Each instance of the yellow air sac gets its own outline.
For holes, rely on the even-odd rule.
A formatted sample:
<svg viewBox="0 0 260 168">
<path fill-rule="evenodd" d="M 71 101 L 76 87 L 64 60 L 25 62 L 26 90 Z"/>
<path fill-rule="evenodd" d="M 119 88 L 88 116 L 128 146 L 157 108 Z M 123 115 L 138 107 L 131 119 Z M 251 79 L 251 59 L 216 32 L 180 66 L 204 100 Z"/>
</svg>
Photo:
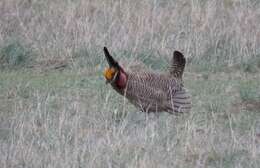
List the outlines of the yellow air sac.
<svg viewBox="0 0 260 168">
<path fill-rule="evenodd" d="M 116 71 L 115 68 L 111 67 L 113 68 L 106 68 L 104 72 L 104 76 L 108 81 L 109 79 L 109 81 L 113 79 L 114 76 Z"/>
</svg>

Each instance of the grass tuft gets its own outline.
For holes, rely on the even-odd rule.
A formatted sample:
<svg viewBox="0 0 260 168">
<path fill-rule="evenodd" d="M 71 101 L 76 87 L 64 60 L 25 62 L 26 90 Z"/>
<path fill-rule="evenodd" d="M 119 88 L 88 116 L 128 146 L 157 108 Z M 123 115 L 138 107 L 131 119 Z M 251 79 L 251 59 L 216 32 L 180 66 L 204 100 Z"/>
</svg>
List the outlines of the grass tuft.
<svg viewBox="0 0 260 168">
<path fill-rule="evenodd" d="M 19 67 L 23 67 L 27 65 L 31 58 L 31 51 L 20 43 L 19 41 L 13 41 L 4 46 L 0 49 L 0 66 L 3 67 L 14 68 Z"/>
<path fill-rule="evenodd" d="M 259 93 L 260 88 L 258 83 L 257 82 L 247 81 L 249 82 L 245 82 L 241 84 L 239 89 L 240 91 L 240 97 L 242 101 L 260 101 L 260 91 Z"/>
</svg>

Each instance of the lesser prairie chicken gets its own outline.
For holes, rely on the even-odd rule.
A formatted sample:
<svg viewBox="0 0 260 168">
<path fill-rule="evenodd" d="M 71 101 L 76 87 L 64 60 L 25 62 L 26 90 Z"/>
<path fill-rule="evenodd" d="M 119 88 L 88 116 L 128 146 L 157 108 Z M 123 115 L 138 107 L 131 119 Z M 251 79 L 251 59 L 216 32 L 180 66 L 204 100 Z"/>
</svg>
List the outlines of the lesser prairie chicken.
<svg viewBox="0 0 260 168">
<path fill-rule="evenodd" d="M 113 88 L 120 94 L 125 97 L 134 105 L 144 112 L 159 112 L 178 113 L 189 112 L 191 108 L 191 97 L 187 90 L 184 87 L 182 77 L 185 66 L 186 61 L 182 53 L 178 51 L 174 51 L 170 69 L 169 68 L 169 72 L 161 73 L 161 74 L 150 72 L 128 72 L 124 70 L 124 67 L 121 67 L 117 61 L 111 56 L 106 47 L 104 47 L 104 53 L 110 67 L 105 69 L 104 74 L 107 83 L 110 83 Z"/>
</svg>

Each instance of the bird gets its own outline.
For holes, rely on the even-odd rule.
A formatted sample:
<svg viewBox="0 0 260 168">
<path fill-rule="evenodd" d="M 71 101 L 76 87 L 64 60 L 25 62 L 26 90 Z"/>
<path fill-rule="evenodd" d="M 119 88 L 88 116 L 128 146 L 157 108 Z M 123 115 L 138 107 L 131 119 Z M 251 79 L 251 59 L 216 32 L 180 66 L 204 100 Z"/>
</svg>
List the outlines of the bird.
<svg viewBox="0 0 260 168">
<path fill-rule="evenodd" d="M 183 113 L 190 112 L 192 104 L 191 101 L 191 96 L 188 90 L 184 87 L 184 83 L 182 78 L 185 66 L 186 60 L 183 54 L 179 51 L 174 51 L 170 66 L 168 72 L 158 73 L 159 72 L 139 71 L 135 71 L 133 72 L 124 70 L 127 68 L 122 67 L 111 55 L 106 47 L 103 47 L 104 54 L 109 66 L 105 69 L 103 74 L 106 80 L 106 84 L 110 84 L 114 90 L 124 97 L 129 100 L 130 103 L 137 107 L 140 111 L 149 113 L 154 112 L 158 113 L 161 112 L 167 112 L 171 114 L 178 114 Z"/>
</svg>

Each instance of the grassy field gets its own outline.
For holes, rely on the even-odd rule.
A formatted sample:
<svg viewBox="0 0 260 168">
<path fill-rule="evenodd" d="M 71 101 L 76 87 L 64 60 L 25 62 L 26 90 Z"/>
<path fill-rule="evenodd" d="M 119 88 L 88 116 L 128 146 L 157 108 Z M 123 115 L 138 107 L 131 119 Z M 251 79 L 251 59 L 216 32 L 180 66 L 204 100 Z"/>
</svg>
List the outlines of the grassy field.
<svg viewBox="0 0 260 168">
<path fill-rule="evenodd" d="M 96 168 L 111 167 L 203 167 L 258 168 L 260 164 L 260 22 L 260 3 L 255 0 L 215 0 L 209 1 L 151 0 L 110 0 L 106 1 L 96 0 L 1 0 L 0 5 L 0 163 L 2 168 L 39 167 L 61 168 L 74 167 L 92 167 Z M 165 113 L 158 115 L 142 113 L 116 93 L 105 81 L 102 74 L 106 65 L 102 50 L 105 45 L 122 64 L 139 65 L 149 70 L 167 71 L 173 50 L 181 50 L 188 59 L 184 79 L 185 85 L 192 93 L 193 110 L 188 114 L 176 116 Z"/>
</svg>

